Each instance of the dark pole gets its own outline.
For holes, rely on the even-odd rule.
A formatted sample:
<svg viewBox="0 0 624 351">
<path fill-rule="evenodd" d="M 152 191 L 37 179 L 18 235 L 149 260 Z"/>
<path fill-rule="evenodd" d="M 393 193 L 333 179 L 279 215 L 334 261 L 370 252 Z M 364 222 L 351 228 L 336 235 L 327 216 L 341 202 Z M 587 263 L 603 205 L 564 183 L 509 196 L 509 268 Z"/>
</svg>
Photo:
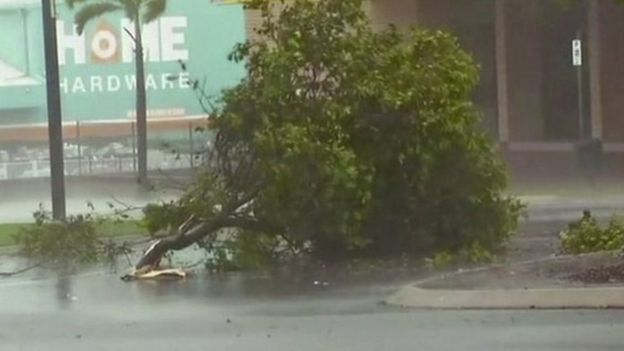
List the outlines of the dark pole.
<svg viewBox="0 0 624 351">
<path fill-rule="evenodd" d="M 76 136 L 78 151 L 78 175 L 82 175 L 82 148 L 81 144 L 80 125 L 80 121 L 76 121 Z"/>
<path fill-rule="evenodd" d="M 64 219 L 66 215 L 64 171 L 63 146 L 61 104 L 59 84 L 59 73 L 57 39 L 56 28 L 56 9 L 54 0 L 42 0 L 42 11 L 45 57 L 48 124 L 51 177 L 51 189 L 53 218 L 59 220 Z"/>
<path fill-rule="evenodd" d="M 194 169 L 194 146 L 193 133 L 193 129 L 192 122 L 189 122 L 189 126 L 188 130 L 189 136 L 189 146 L 190 164 L 190 168 L 193 169 Z"/>
<path fill-rule="evenodd" d="M 147 114 L 145 81 L 143 48 L 141 27 L 139 14 L 137 13 L 134 20 L 135 32 L 135 44 L 136 86 L 136 118 L 138 154 L 138 183 L 146 187 L 148 182 L 147 141 Z"/>
<path fill-rule="evenodd" d="M 135 122 L 131 122 L 131 137 L 132 153 L 133 163 L 132 168 L 133 166 L 133 171 L 136 171 L 137 167 L 137 158 L 136 137 L 136 131 Z"/>
</svg>

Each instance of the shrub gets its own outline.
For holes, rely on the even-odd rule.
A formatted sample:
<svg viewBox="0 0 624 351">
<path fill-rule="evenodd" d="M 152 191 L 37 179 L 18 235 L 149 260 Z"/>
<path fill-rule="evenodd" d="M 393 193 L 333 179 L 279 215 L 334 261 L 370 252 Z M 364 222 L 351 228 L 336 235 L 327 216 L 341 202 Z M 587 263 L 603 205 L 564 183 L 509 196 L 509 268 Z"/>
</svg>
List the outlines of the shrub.
<svg viewBox="0 0 624 351">
<path fill-rule="evenodd" d="M 619 220 L 613 217 L 606 227 L 600 226 L 596 219 L 587 211 L 585 211 L 583 217 L 579 220 L 569 224 L 567 230 L 563 231 L 560 235 L 562 247 L 566 253 L 577 254 L 605 251 L 618 250 L 624 248 L 624 224 Z"/>
<path fill-rule="evenodd" d="M 17 244 L 21 246 L 23 255 L 45 261 L 63 261 L 67 263 L 91 263 L 97 260 L 97 249 L 99 245 L 96 231 L 94 218 L 90 215 L 69 216 L 63 221 L 53 220 L 50 213 L 41 208 L 33 214 L 35 221 L 34 225 L 22 228 L 15 238 Z"/>
<path fill-rule="evenodd" d="M 445 251 L 453 255 L 461 253 L 481 259 L 499 250 L 516 227 L 522 204 L 504 194 L 507 182 L 506 169 L 493 141 L 482 131 L 480 113 L 470 99 L 479 77 L 478 68 L 471 56 L 460 47 L 457 39 L 448 33 L 414 28 L 403 32 L 391 27 L 373 32 L 362 9 L 362 0 L 296 0 L 288 3 L 276 19 L 269 9 L 271 1 L 253 0 L 262 10 L 264 20 L 258 30 L 265 40 L 237 45 L 230 58 L 245 65 L 248 74 L 238 85 L 226 91 L 212 113 L 211 131 L 215 133 L 214 160 L 207 163 L 205 175 L 198 177 L 192 189 L 176 204 L 186 213 L 179 215 L 175 206 L 152 211 L 154 228 L 179 225 L 180 220 L 192 214 L 218 226 L 244 227 L 234 239 L 242 241 L 233 249 L 257 257 L 266 242 L 285 241 L 299 251 L 305 250 L 325 260 L 356 255 L 424 255 Z M 215 208 L 228 209 L 242 199 L 246 200 L 244 209 L 225 213 Z"/>
<path fill-rule="evenodd" d="M 124 244 L 117 244 L 111 240 L 103 240 L 96 229 L 104 222 L 112 222 L 111 218 L 97 217 L 92 214 L 72 215 L 61 221 L 53 219 L 50 212 L 41 207 L 33 215 L 35 224 L 23 227 L 14 237 L 16 242 L 21 248 L 21 253 L 28 257 L 42 262 L 62 264 L 66 267 L 73 267 L 77 265 L 93 263 L 102 260 L 112 263 L 121 254 L 127 253 L 131 250 Z"/>
<path fill-rule="evenodd" d="M 426 260 L 427 265 L 432 268 L 439 269 L 443 269 L 457 265 L 475 265 L 488 264 L 497 261 L 498 256 L 491 252 L 490 250 L 483 248 L 483 246 L 477 242 L 471 244 L 455 253 L 448 251 L 439 252 L 432 257 Z"/>
</svg>

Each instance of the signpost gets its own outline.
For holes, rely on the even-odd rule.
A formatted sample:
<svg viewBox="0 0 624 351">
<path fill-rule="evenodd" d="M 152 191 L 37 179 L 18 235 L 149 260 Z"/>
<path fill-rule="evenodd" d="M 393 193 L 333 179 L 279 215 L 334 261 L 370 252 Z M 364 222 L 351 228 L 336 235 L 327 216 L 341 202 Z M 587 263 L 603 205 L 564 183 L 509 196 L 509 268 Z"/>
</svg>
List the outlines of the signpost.
<svg viewBox="0 0 624 351">
<path fill-rule="evenodd" d="M 572 42 L 572 47 L 573 65 L 577 67 L 582 65 L 583 64 L 582 59 L 582 43 L 580 39 L 574 39 Z"/>
<path fill-rule="evenodd" d="M 576 37 L 572 42 L 572 62 L 577 71 L 577 89 L 578 109 L 579 137 L 580 141 L 584 141 L 587 135 L 586 130 L 586 125 L 584 117 L 583 90 L 583 60 L 582 47 L 581 32 L 579 31 Z"/>
<path fill-rule="evenodd" d="M 50 163 L 51 189 L 53 218 L 59 220 L 65 219 L 66 213 L 63 146 L 62 125 L 58 56 L 56 25 L 56 7 L 55 0 L 42 0 L 42 14 L 45 58 L 46 78 L 47 104 Z"/>
</svg>

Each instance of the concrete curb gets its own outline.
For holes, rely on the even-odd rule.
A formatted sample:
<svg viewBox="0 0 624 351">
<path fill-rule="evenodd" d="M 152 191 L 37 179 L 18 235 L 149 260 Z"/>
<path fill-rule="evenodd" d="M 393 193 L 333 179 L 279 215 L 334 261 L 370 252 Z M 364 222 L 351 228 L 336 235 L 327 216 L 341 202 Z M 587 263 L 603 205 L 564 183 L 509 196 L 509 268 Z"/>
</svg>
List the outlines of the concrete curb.
<svg viewBox="0 0 624 351">
<path fill-rule="evenodd" d="M 386 300 L 386 304 L 404 307 L 427 309 L 589 309 L 624 308 L 624 287 L 576 288 L 548 289 L 481 290 L 442 290 L 424 289 L 411 285 L 403 288 Z"/>
<path fill-rule="evenodd" d="M 425 309 L 607 309 L 624 309 L 624 286 L 572 287 L 531 288 L 489 289 L 470 289 L 426 288 L 427 284 L 438 281 L 468 274 L 485 272 L 503 267 L 505 265 L 492 265 L 473 268 L 425 278 L 407 285 L 385 300 L 388 305 Z M 585 257 L 590 258 L 605 255 L 615 255 L 622 251 L 617 250 L 575 255 L 570 255 L 532 259 L 513 263 L 513 265 L 520 267 L 547 262 L 554 262 Z"/>
</svg>

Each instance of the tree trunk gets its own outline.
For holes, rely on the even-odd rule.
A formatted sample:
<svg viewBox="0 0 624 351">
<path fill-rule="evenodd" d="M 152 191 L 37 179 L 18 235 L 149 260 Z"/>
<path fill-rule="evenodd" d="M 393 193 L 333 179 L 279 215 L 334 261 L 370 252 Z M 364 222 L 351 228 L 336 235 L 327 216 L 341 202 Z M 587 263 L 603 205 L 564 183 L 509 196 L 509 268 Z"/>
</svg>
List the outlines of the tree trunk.
<svg viewBox="0 0 624 351">
<path fill-rule="evenodd" d="M 147 109 L 144 64 L 144 60 L 142 38 L 142 33 L 139 14 L 137 14 L 134 20 L 135 36 L 135 57 L 136 79 L 136 113 L 138 160 L 138 182 L 142 185 L 147 185 L 147 120 Z"/>
<path fill-rule="evenodd" d="M 223 227 L 217 220 L 209 222 L 203 222 L 195 226 L 186 232 L 185 232 L 159 240 L 152 246 L 150 250 L 146 251 L 136 264 L 135 267 L 136 270 L 141 270 L 148 266 L 150 269 L 156 268 L 161 259 L 168 251 L 174 250 L 182 250 Z"/>
<path fill-rule="evenodd" d="M 180 228 L 177 234 L 161 239 L 156 242 L 144 253 L 135 266 L 135 270 L 153 269 L 157 267 L 162 257 L 169 251 L 181 250 L 190 246 L 195 243 L 200 241 L 222 229 L 229 228 L 235 228 L 252 232 L 257 232 L 272 233 L 281 232 L 283 228 L 266 223 L 253 218 L 218 216 L 210 220 L 204 220 L 188 229 L 182 229 L 185 225 Z"/>
<path fill-rule="evenodd" d="M 155 268 L 160 261 L 163 255 L 172 250 L 180 250 L 186 248 L 210 235 L 215 233 L 221 229 L 228 228 L 236 228 L 248 231 L 257 232 L 274 233 L 283 232 L 283 228 L 251 216 L 243 216 L 236 214 L 239 208 L 251 202 L 263 188 L 260 184 L 258 187 L 250 191 L 244 196 L 233 200 L 223 207 L 220 213 L 209 219 L 203 219 L 199 222 L 195 222 L 195 215 L 190 216 L 178 229 L 176 234 L 159 240 L 147 251 L 143 255 L 134 268 L 138 270 L 148 267 Z"/>
</svg>

